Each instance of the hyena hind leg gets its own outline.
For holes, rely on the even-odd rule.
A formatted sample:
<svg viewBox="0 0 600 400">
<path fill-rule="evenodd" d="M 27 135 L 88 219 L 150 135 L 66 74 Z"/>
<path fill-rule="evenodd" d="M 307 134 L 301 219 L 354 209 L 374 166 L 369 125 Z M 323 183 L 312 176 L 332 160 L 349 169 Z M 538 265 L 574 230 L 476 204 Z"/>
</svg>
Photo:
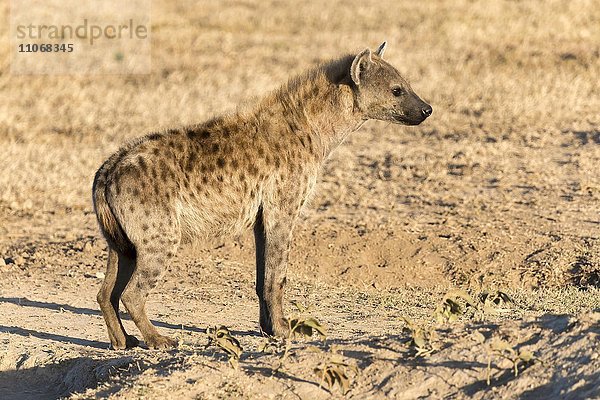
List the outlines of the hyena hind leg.
<svg viewBox="0 0 600 400">
<path fill-rule="evenodd" d="M 100 289 L 97 296 L 97 300 L 106 323 L 111 344 L 114 349 L 123 349 L 137 346 L 139 343 L 138 339 L 133 336 L 126 333 L 119 316 L 119 301 L 124 290 L 132 275 L 135 265 L 135 260 L 118 253 L 117 251 L 109 247 L 107 267 L 105 278 Z"/>
<path fill-rule="evenodd" d="M 156 328 L 150 321 L 146 313 L 145 305 L 148 294 L 156 286 L 163 275 L 168 258 L 174 254 L 177 246 L 165 252 L 153 252 L 143 249 L 138 249 L 136 267 L 130 280 L 123 293 L 122 300 L 126 308 L 142 335 L 146 344 L 149 348 L 162 349 L 176 347 L 177 341 L 168 337 L 161 335 Z"/>
</svg>

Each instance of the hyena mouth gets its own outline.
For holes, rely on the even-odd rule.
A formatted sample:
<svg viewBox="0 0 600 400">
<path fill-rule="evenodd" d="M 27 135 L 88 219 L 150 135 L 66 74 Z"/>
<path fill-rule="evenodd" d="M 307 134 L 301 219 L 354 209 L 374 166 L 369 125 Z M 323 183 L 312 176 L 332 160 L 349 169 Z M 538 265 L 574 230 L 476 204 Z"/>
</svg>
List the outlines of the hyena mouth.
<svg viewBox="0 0 600 400">
<path fill-rule="evenodd" d="M 411 126 L 418 125 L 423 122 L 426 118 L 412 118 L 405 115 L 396 114 L 392 114 L 392 118 L 393 118 L 395 122 L 405 125 L 409 125 Z"/>
</svg>

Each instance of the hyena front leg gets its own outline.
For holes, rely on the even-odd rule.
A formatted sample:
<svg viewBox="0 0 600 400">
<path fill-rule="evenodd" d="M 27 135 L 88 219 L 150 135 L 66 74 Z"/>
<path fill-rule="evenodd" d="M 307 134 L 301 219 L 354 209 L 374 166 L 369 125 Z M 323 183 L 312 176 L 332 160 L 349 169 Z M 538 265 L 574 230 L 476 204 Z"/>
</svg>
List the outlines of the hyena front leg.
<svg viewBox="0 0 600 400">
<path fill-rule="evenodd" d="M 283 312 L 283 294 L 286 278 L 287 264 L 293 226 L 297 215 L 292 215 L 274 210 L 261 210 L 258 214 L 254 229 L 256 252 L 256 265 L 257 269 L 256 290 L 260 304 L 260 326 L 262 331 L 269 335 L 286 336 L 289 330 L 288 324 Z"/>
</svg>

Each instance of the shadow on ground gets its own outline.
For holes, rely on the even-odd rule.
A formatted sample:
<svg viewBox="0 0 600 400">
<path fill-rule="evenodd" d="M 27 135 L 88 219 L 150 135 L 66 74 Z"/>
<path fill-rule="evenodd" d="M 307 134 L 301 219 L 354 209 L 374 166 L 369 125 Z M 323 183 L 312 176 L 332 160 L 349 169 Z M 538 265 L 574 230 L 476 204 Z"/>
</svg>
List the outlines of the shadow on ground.
<svg viewBox="0 0 600 400">
<path fill-rule="evenodd" d="M 15 326 L 6 326 L 0 325 L 0 333 L 7 333 L 14 334 L 26 337 L 31 336 L 42 339 L 55 341 L 68 344 L 72 344 L 100 349 L 109 349 L 109 343 L 67 336 L 63 335 L 32 330 Z M 88 308 L 76 307 L 66 304 L 62 304 L 32 300 L 26 298 L 10 297 L 0 297 L 0 303 L 8 303 L 20 306 L 47 309 L 61 312 L 64 311 L 80 315 L 90 315 L 102 317 L 100 311 Z M 151 321 L 155 326 L 173 330 L 200 333 L 205 333 L 207 329 L 189 325 L 179 325 L 153 320 Z M 261 336 L 258 331 L 247 331 L 232 331 L 232 335 L 244 337 Z M 120 315 L 123 320 L 131 320 L 128 314 L 121 312 Z"/>
</svg>

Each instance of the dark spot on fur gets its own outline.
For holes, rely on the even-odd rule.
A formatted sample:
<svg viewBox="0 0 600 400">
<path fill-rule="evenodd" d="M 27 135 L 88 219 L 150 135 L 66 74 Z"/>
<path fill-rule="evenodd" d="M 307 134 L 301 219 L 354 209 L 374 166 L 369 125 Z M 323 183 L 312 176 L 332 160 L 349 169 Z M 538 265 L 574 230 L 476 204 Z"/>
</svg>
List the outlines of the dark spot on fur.
<svg viewBox="0 0 600 400">
<path fill-rule="evenodd" d="M 210 128 L 212 128 L 218 125 L 222 120 L 222 118 L 221 118 L 216 117 L 211 119 L 205 123 L 205 127 Z"/>
<path fill-rule="evenodd" d="M 215 153 L 219 151 L 219 145 L 216 143 L 214 143 L 211 147 L 211 152 Z"/>
<path fill-rule="evenodd" d="M 135 207 L 132 205 L 130 205 L 129 210 L 129 211 L 133 213 L 135 211 Z"/>
<path fill-rule="evenodd" d="M 258 171 L 257 167 L 253 164 L 251 164 L 248 169 L 249 174 L 253 176 L 257 176 L 258 175 Z"/>
<path fill-rule="evenodd" d="M 163 160 L 161 160 L 160 167 L 161 173 L 161 177 L 163 181 L 166 181 L 167 180 L 169 176 L 173 175 L 174 178 L 174 172 L 172 172 L 170 166 Z"/>
<path fill-rule="evenodd" d="M 264 149 L 263 147 L 259 145 L 256 150 L 257 150 L 257 153 L 259 157 L 263 157 L 264 155 Z"/>
<path fill-rule="evenodd" d="M 161 134 L 157 133 L 153 133 L 146 136 L 147 140 L 152 141 L 153 141 L 157 140 L 161 138 Z"/>
<path fill-rule="evenodd" d="M 147 231 L 149 228 L 150 227 L 146 224 L 143 224 L 141 227 L 143 231 Z"/>
<path fill-rule="evenodd" d="M 202 182 L 203 184 L 207 184 L 208 182 L 208 178 L 205 176 L 202 177 Z"/>
<path fill-rule="evenodd" d="M 201 138 L 206 139 L 208 139 L 209 138 L 211 134 L 209 130 L 207 129 L 203 129 L 200 134 Z"/>
<path fill-rule="evenodd" d="M 192 172 L 196 163 L 197 159 L 197 153 L 192 151 L 190 153 L 185 167 L 187 172 Z"/>
<path fill-rule="evenodd" d="M 139 197 L 140 196 L 140 192 L 138 188 L 134 188 L 132 192 L 132 193 L 135 197 Z"/>
<path fill-rule="evenodd" d="M 185 133 L 189 139 L 193 139 L 197 136 L 197 132 L 192 128 L 189 127 L 184 129 Z"/>
<path fill-rule="evenodd" d="M 217 160 L 217 166 L 220 168 L 224 168 L 226 164 L 226 160 L 225 162 L 224 158 L 220 157 Z"/>
<path fill-rule="evenodd" d="M 231 161 L 231 164 L 234 169 L 237 169 L 239 165 L 239 162 L 235 159 Z"/>
<path fill-rule="evenodd" d="M 223 175 L 218 175 L 217 179 L 219 182 L 223 182 L 224 180 L 224 179 Z"/>
<path fill-rule="evenodd" d="M 154 148 L 153 150 L 153 154 L 157 156 L 158 156 L 160 152 L 159 148 Z"/>
<path fill-rule="evenodd" d="M 274 164 L 276 168 L 279 168 L 280 166 L 280 158 L 276 156 L 274 158 Z"/>
<path fill-rule="evenodd" d="M 142 156 L 138 156 L 138 161 L 140 168 L 140 169 L 143 174 L 147 173 L 148 166 L 145 160 Z"/>
<path fill-rule="evenodd" d="M 225 137 L 229 137 L 231 133 L 230 132 L 228 128 L 224 127 L 223 127 L 222 131 L 222 135 Z"/>
<path fill-rule="evenodd" d="M 138 168 L 132 167 L 130 168 L 129 169 L 130 173 L 132 177 L 136 180 L 137 180 L 141 177 L 140 170 L 139 172 Z"/>
</svg>

